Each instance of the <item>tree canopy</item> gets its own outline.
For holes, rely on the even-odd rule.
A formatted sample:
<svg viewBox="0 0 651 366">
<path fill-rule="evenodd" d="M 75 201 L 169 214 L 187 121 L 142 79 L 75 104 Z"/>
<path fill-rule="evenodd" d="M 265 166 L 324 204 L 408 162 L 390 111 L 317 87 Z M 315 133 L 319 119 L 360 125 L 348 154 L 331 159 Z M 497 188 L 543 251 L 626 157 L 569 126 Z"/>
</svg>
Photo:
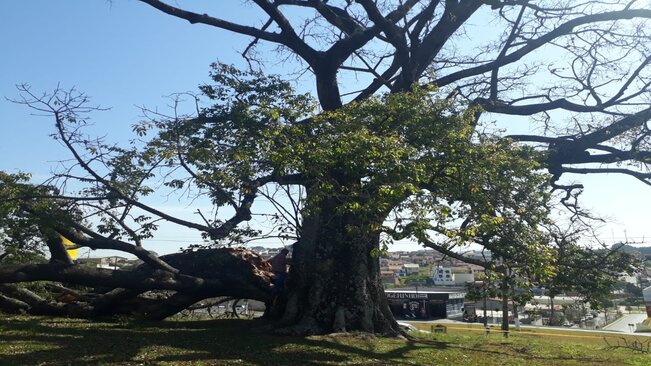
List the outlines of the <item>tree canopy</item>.
<svg viewBox="0 0 651 366">
<path fill-rule="evenodd" d="M 623 173 L 649 184 L 649 60 L 649 11 L 636 1 L 619 2 L 449 1 L 251 1 L 261 16 L 249 25 L 183 9 L 161 1 L 141 0 L 147 5 L 178 18 L 251 37 L 242 50 L 250 70 L 217 63 L 212 66 L 211 83 L 200 86 L 200 94 L 185 94 L 196 106 L 193 114 L 145 110 L 146 119 L 134 126 L 135 138 L 127 145 L 115 145 L 84 133 L 91 113 L 97 110 L 82 92 L 60 89 L 41 95 L 22 85 L 18 102 L 54 118 L 56 137 L 74 158 L 44 186 L 31 186 L 23 176 L 2 174 L 2 232 L 5 248 L 36 248 L 32 238 L 38 234 L 49 249 L 50 264 L 2 265 L 0 282 L 51 280 L 93 286 L 107 281 L 112 290 L 84 298 L 74 310 L 87 315 L 101 313 L 107 302 L 138 298 L 148 304 L 146 313 L 164 317 L 209 296 L 237 296 L 266 301 L 278 327 L 299 334 L 354 330 L 393 334 L 399 331 L 387 307 L 379 277 L 377 256 L 391 240 L 409 238 L 446 255 L 495 270 L 507 263 L 533 282 L 584 266 L 612 275 L 617 270 L 631 270 L 629 261 L 618 253 L 587 250 L 560 229 L 552 213 L 559 201 L 570 211 L 569 226 L 575 229 L 591 217 L 576 201 L 583 186 L 563 180 L 566 173 Z M 262 199 L 272 204 L 279 230 L 272 235 L 296 239 L 289 283 L 271 308 L 271 272 L 257 255 L 244 251 L 203 249 L 161 258 L 142 246 L 142 239 L 152 236 L 162 221 L 199 230 L 212 245 L 240 242 L 263 234 L 248 224 Z M 90 269 L 71 264 L 59 239 L 59 234 L 86 248 L 122 250 L 145 262 L 133 272 Z M 280 46 L 278 53 L 293 56 L 315 80 L 315 94 L 297 92 L 285 78 L 266 72 L 257 51 L 267 43 Z M 147 196 L 162 190 L 177 194 L 190 202 L 207 198 L 216 209 L 198 222 L 176 217 L 147 203 Z M 494 119 L 502 115 L 530 116 L 541 128 L 541 135 L 510 135 L 489 125 L 487 113 Z M 456 250 L 473 243 L 492 253 L 493 261 L 468 258 Z M 201 271 L 200 257 L 226 264 L 223 271 Z M 155 310 L 143 294 L 152 290 L 167 290 Z M 22 309 L 29 301 L 24 297 L 5 302 Z M 490 21 L 491 28 L 473 25 L 476 20 Z"/>
</svg>

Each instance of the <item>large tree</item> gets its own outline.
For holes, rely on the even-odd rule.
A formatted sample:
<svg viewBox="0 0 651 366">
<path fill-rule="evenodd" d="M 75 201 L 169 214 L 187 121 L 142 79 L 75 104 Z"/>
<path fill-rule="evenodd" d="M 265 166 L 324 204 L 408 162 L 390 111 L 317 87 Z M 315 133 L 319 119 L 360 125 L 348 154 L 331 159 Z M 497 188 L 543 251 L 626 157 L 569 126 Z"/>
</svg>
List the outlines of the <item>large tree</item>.
<svg viewBox="0 0 651 366">
<path fill-rule="evenodd" d="M 0 268 L 0 282 L 48 279 L 91 285 L 110 277 L 113 298 L 133 296 L 154 288 L 177 292 L 165 299 L 169 312 L 211 295 L 243 296 L 270 301 L 268 271 L 248 254 L 238 253 L 258 276 L 231 278 L 191 269 L 191 262 L 157 257 L 141 247 L 140 240 L 153 234 L 158 219 L 202 231 L 212 241 L 234 240 L 257 233 L 242 225 L 253 218 L 255 201 L 263 197 L 277 204 L 280 219 L 297 237 L 288 287 L 271 312 L 287 330 L 299 333 L 320 333 L 344 330 L 360 330 L 391 334 L 398 332 L 383 296 L 376 259 L 384 238 L 409 238 L 451 256 L 491 268 L 492 263 L 465 258 L 452 248 L 474 242 L 537 273 L 548 271 L 563 250 L 551 240 L 549 212 L 554 190 L 562 192 L 561 200 L 578 219 L 584 214 L 575 202 L 582 185 L 563 183 L 563 173 L 623 173 L 648 183 L 650 99 L 649 11 L 642 2 L 518 1 L 391 1 L 251 0 L 260 17 L 243 24 L 213 15 L 189 11 L 163 1 L 141 0 L 145 4 L 177 18 L 250 37 L 242 53 L 252 66 L 264 64 L 257 54 L 270 44 L 299 63 L 315 80 L 316 100 L 294 92 L 288 83 L 257 71 L 244 72 L 216 64 L 211 83 L 200 88 L 207 104 L 198 103 L 194 115 L 150 113 L 150 119 L 134 128 L 138 134 L 155 134 L 150 141 L 118 147 L 84 136 L 80 129 L 91 109 L 84 95 L 58 90 L 49 95 L 37 95 L 24 87 L 22 102 L 54 116 L 58 139 L 71 150 L 76 165 L 57 177 L 89 184 L 77 195 L 66 195 L 56 189 L 35 190 L 10 178 L 5 194 L 14 218 L 29 214 L 36 228 L 52 239 L 52 232 L 65 235 L 83 247 L 120 249 L 140 257 L 147 267 L 125 275 L 71 267 L 60 250 L 51 253 L 60 263 Z M 193 197 L 206 197 L 230 216 L 194 222 L 159 211 L 141 199 L 152 191 L 151 178 L 161 176 L 168 189 L 182 189 Z M 501 115 L 530 116 L 542 134 L 501 136 L 486 129 L 486 113 L 499 120 Z M 92 211 L 101 219 L 85 222 L 82 215 Z M 288 199 L 276 199 L 276 188 L 287 193 Z M 236 290 L 223 285 L 226 279 L 240 285 Z"/>
</svg>

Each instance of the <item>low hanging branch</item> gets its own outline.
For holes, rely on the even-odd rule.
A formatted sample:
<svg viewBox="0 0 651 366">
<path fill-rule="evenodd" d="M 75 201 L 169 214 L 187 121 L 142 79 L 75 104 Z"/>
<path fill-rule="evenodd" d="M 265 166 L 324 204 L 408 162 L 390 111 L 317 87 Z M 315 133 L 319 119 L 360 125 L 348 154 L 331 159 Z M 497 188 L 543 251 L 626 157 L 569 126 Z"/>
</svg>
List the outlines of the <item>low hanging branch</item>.
<svg viewBox="0 0 651 366">
<path fill-rule="evenodd" d="M 245 249 L 220 248 L 173 254 L 160 258 L 179 269 L 178 274 L 152 268 L 144 264 L 132 270 L 115 270 L 57 263 L 43 264 L 20 264 L 0 266 L 0 284 L 40 281 L 53 281 L 90 287 L 107 287 L 117 289 L 105 294 L 86 293 L 75 290 L 76 294 L 72 296 L 76 305 L 68 307 L 63 304 L 49 303 L 35 295 L 26 297 L 25 290 L 16 298 L 15 287 L 0 287 L 0 308 L 8 311 L 27 310 L 32 313 L 52 314 L 56 308 L 59 315 L 71 315 L 68 311 L 84 316 L 105 312 L 110 308 L 119 307 L 146 291 L 174 291 L 175 294 L 162 301 L 151 301 L 139 311 L 151 319 L 161 319 L 174 314 L 200 300 L 215 297 L 249 298 L 267 302 L 271 301 L 271 285 L 273 277 L 269 263 L 253 252 Z M 39 308 L 33 307 L 38 302 Z"/>
</svg>

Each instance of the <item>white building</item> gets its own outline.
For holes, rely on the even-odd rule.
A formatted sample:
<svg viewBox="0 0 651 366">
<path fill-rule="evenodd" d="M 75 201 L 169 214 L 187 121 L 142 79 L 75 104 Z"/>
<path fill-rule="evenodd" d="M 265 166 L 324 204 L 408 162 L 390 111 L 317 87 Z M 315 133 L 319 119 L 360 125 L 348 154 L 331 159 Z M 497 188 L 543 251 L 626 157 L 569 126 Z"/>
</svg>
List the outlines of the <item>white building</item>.
<svg viewBox="0 0 651 366">
<path fill-rule="evenodd" d="M 633 285 L 638 286 L 639 284 L 639 280 L 637 276 L 638 275 L 634 275 L 622 274 L 621 276 L 620 274 L 619 280 L 623 282 L 629 283 Z"/>
<path fill-rule="evenodd" d="M 450 267 L 437 266 L 434 270 L 432 274 L 432 278 L 435 285 L 444 286 L 462 286 L 469 282 L 475 282 L 475 276 L 474 272 L 470 271 L 456 271 Z"/>
<path fill-rule="evenodd" d="M 451 286 L 454 285 L 454 276 L 451 267 L 445 267 L 439 266 L 434 269 L 432 276 L 434 284 L 437 285 Z"/>
<path fill-rule="evenodd" d="M 407 263 L 402 266 L 406 275 L 414 275 L 419 273 L 420 268 L 418 264 Z"/>
</svg>

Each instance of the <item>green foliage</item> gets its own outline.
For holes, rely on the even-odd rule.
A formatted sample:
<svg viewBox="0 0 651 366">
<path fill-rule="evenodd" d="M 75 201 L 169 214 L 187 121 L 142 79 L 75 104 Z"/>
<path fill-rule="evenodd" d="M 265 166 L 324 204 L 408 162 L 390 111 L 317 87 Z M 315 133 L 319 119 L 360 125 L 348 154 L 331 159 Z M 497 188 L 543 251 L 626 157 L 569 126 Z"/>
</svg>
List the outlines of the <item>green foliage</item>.
<svg viewBox="0 0 651 366">
<path fill-rule="evenodd" d="M 643 292 L 642 288 L 628 282 L 618 281 L 613 287 L 621 292 L 621 296 L 618 296 L 622 298 L 622 303 L 629 306 L 644 305 Z"/>
<path fill-rule="evenodd" d="M 147 155 L 169 156 L 170 161 L 177 159 L 195 168 L 194 185 L 207 189 L 215 205 L 226 205 L 255 189 L 251 183 L 263 176 L 282 183 L 283 177 L 300 176 L 300 183 L 308 187 L 303 215 L 329 207 L 329 214 L 356 217 L 348 229 L 353 236 L 380 233 L 382 222 L 392 210 L 409 213 L 408 219 L 396 227 L 401 231 L 410 231 L 405 235 L 417 238 L 425 236 L 431 218 L 438 219 L 439 229 L 463 216 L 472 218 L 466 226 L 458 230 L 446 230 L 443 234 L 460 244 L 485 236 L 528 242 L 530 246 L 539 246 L 531 231 L 524 231 L 522 226 L 535 226 L 546 214 L 546 190 L 547 176 L 536 172 L 539 167 L 534 150 L 516 146 L 508 140 L 477 132 L 474 109 L 459 110 L 447 101 L 436 99 L 434 90 L 423 89 L 374 97 L 359 103 L 351 103 L 335 111 L 316 113 L 315 104 L 308 95 L 296 95 L 289 84 L 274 77 L 255 72 L 244 72 L 225 65 L 215 64 L 211 75 L 215 84 L 200 87 L 205 95 L 217 104 L 203 110 L 197 118 L 169 121 L 156 125 L 162 131 L 149 146 Z M 176 188 L 184 187 L 181 180 L 170 180 L 167 185 Z M 504 245 L 504 255 L 513 255 L 508 252 L 509 245 Z"/>
<path fill-rule="evenodd" d="M 306 187 L 307 194 L 300 203 L 302 216 L 324 213 L 345 223 L 346 236 L 354 238 L 374 237 L 381 232 L 389 232 L 385 239 L 411 238 L 428 245 L 433 242 L 446 249 L 478 242 L 501 257 L 527 264 L 528 270 L 541 275 L 553 271 L 550 264 L 554 257 L 548 246 L 549 241 L 541 227 L 549 222 L 550 197 L 548 176 L 540 171 L 542 157 L 534 150 L 486 132 L 476 123 L 477 107 L 461 108 L 437 97 L 436 90 L 419 88 L 408 92 L 375 96 L 361 102 L 353 102 L 335 111 L 319 112 L 310 95 L 295 93 L 290 84 L 275 77 L 256 72 L 241 71 L 223 64 L 213 64 L 212 83 L 199 88 L 213 105 L 202 109 L 196 118 L 174 119 L 146 123 L 135 127 L 140 135 L 157 128 L 157 135 L 141 153 L 141 166 L 163 159 L 168 167 L 183 167 L 192 172 L 190 177 L 170 177 L 165 184 L 172 189 L 195 190 L 209 196 L 216 206 L 236 206 L 248 195 L 254 195 L 263 184 L 300 185 Z M 382 227 L 388 217 L 396 223 L 392 228 Z M 241 240 L 253 232 L 245 232 L 234 239 Z M 217 226 L 223 222 L 216 220 L 210 223 Z"/>
<path fill-rule="evenodd" d="M 11 174 L 0 171 L 0 250 L 9 254 L 4 262 L 10 263 L 45 262 L 45 247 L 40 226 L 46 220 L 65 220 L 70 219 L 58 201 L 35 199 L 41 196 L 48 196 L 57 192 L 51 187 L 29 185 L 30 174 L 21 173 Z"/>
<path fill-rule="evenodd" d="M 152 192 L 149 182 L 154 178 L 171 190 L 185 192 L 188 198 L 208 197 L 217 208 L 227 207 L 242 215 L 250 215 L 240 206 L 253 200 L 266 185 L 303 186 L 306 193 L 294 208 L 303 217 L 319 215 L 340 226 L 347 240 L 363 240 L 382 236 L 385 245 L 396 239 L 409 238 L 444 252 L 476 243 L 491 251 L 494 259 L 504 261 L 489 264 L 488 276 L 500 276 L 506 264 L 512 271 L 512 287 L 530 288 L 535 281 L 566 276 L 561 257 L 593 263 L 596 259 L 573 243 L 554 244 L 550 214 L 553 202 L 548 175 L 542 172 L 545 157 L 534 149 L 487 132 L 476 121 L 477 107 L 461 107 L 438 97 L 436 89 L 416 88 L 408 92 L 373 96 L 361 102 L 353 102 L 335 111 L 318 111 L 316 102 L 307 94 L 297 94 L 290 84 L 277 77 L 213 63 L 210 83 L 199 88 L 210 105 L 199 109 L 197 116 L 152 119 L 133 128 L 140 137 L 154 132 L 152 139 L 143 144 L 134 142 L 127 148 L 98 143 L 81 143 L 91 161 L 101 161 L 106 172 L 80 194 L 96 201 L 90 210 L 99 217 L 97 230 L 111 238 L 129 237 L 134 240 L 150 237 L 157 228 L 155 218 L 131 211 L 134 203 Z M 31 204 L 56 220 L 71 220 L 92 205 L 82 207 L 69 200 L 41 199 Z M 261 234 L 258 230 L 244 226 L 231 230 L 225 242 L 236 243 Z M 34 189 L 18 182 L 25 177 L 6 176 L 5 195 L 17 195 L 11 189 Z M 295 234 L 295 228 L 283 221 L 282 214 L 273 217 L 281 235 Z M 19 220 L 18 205 L 5 206 L 7 222 Z M 86 122 L 74 113 L 65 120 L 73 128 Z M 224 224 L 216 215 L 213 219 L 201 216 L 211 228 Z M 604 288 L 599 274 L 580 276 Z M 127 216 L 140 227 L 129 231 L 121 221 Z M 605 268 L 615 268 L 618 256 L 606 257 Z M 47 197 L 57 196 L 57 192 L 41 187 Z M 376 256 L 387 247 L 368 248 Z M 34 191 L 20 193 L 26 196 L 39 194 Z M 71 135 L 74 140 L 82 140 L 79 135 Z"/>
<path fill-rule="evenodd" d="M 158 122 L 155 126 L 160 130 L 157 138 L 151 141 L 143 155 L 168 158 L 167 165 L 185 164 L 194 168 L 193 184 L 200 188 L 207 189 L 215 205 L 228 205 L 241 188 L 246 195 L 245 184 L 263 175 L 273 173 L 280 164 L 270 159 L 270 150 L 276 148 L 280 142 L 275 139 L 287 126 L 295 124 L 315 109 L 314 101 L 307 95 L 295 95 L 290 85 L 273 76 L 267 76 L 257 72 L 243 72 L 224 64 L 214 64 L 211 74 L 215 84 L 201 86 L 204 95 L 216 104 L 201 110 L 200 115 L 194 118 Z M 166 183 L 170 188 L 184 188 L 185 180 L 173 179 Z M 145 130 L 148 125 L 139 125 Z"/>
<path fill-rule="evenodd" d="M 403 277 L 400 279 L 402 284 L 409 285 L 415 283 L 420 283 L 429 285 L 433 285 L 433 280 L 431 276 L 420 274 L 414 274 L 416 275 L 411 275 Z"/>
<path fill-rule="evenodd" d="M 547 295 L 554 297 L 566 292 L 574 292 L 590 304 L 593 309 L 601 309 L 612 305 L 612 294 L 616 287 L 620 273 L 635 271 L 637 264 L 636 258 L 626 253 L 603 250 L 591 250 L 575 244 L 562 246 L 562 254 L 555 264 L 557 269 L 553 275 L 546 278 L 541 278 L 539 284 L 546 289 Z"/>
</svg>

